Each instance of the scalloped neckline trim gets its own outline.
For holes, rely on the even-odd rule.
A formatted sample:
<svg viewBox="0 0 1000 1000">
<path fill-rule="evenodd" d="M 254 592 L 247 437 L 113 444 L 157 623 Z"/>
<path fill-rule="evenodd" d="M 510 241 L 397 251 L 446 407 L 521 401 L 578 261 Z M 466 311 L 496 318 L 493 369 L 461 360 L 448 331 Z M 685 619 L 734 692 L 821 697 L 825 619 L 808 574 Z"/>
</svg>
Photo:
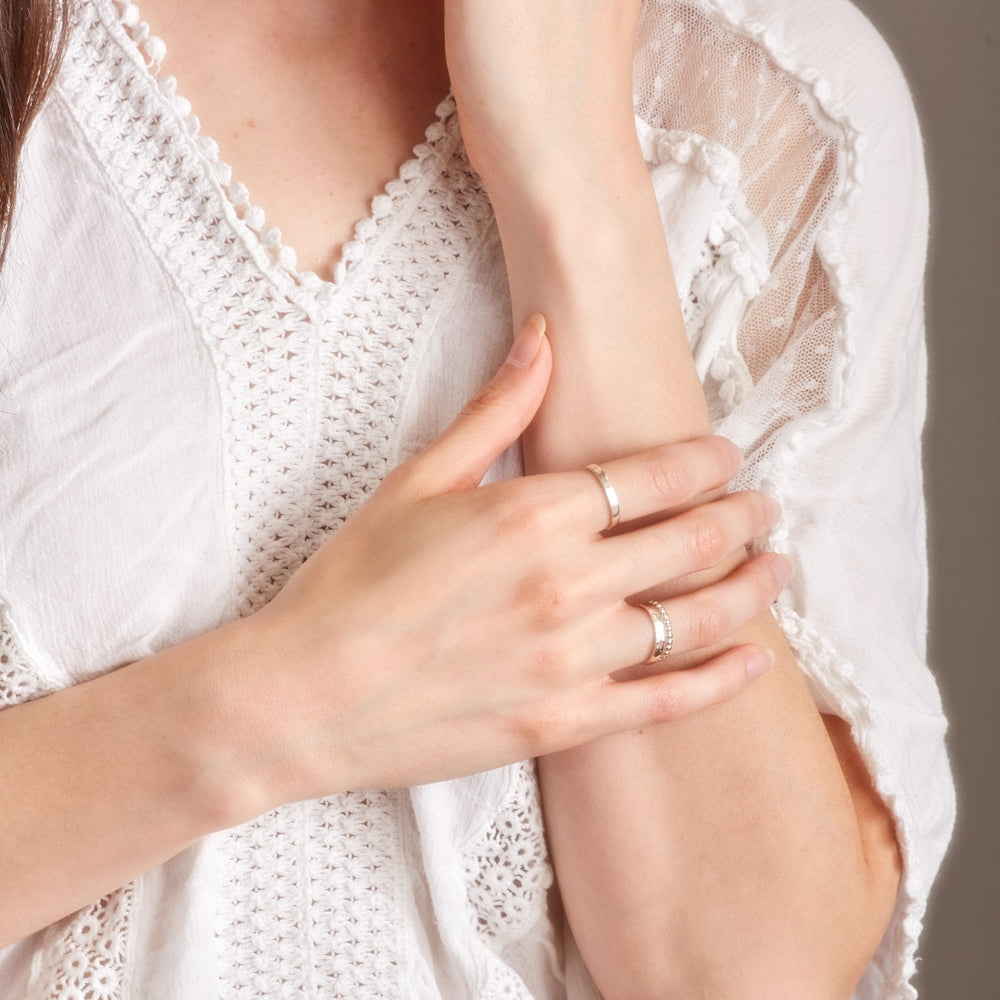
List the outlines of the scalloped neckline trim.
<svg viewBox="0 0 1000 1000">
<path fill-rule="evenodd" d="M 267 262 L 265 269 L 273 276 L 280 276 L 322 303 L 332 298 L 341 288 L 358 263 L 369 257 L 378 239 L 414 192 L 432 158 L 442 150 L 448 140 L 457 139 L 457 118 L 454 98 L 450 92 L 437 104 L 433 119 L 425 128 L 423 140 L 414 146 L 410 157 L 402 163 L 396 174 L 370 201 L 368 214 L 355 221 L 352 237 L 343 244 L 332 267 L 333 277 L 327 280 L 311 270 L 298 270 L 295 249 L 283 242 L 280 228 L 267 225 L 264 208 L 251 202 L 249 189 L 236 178 L 232 166 L 221 158 L 217 141 L 201 132 L 201 124 L 189 101 L 178 92 L 176 79 L 173 75 L 160 76 L 159 69 L 167 53 L 167 45 L 142 18 L 138 5 L 128 0 L 110 0 L 114 18 L 138 54 L 140 63 L 176 116 L 182 130 L 194 142 L 209 168 L 208 179 L 218 185 L 232 210 L 235 224 L 244 227 L 250 238 L 264 253 L 253 256 Z"/>
</svg>

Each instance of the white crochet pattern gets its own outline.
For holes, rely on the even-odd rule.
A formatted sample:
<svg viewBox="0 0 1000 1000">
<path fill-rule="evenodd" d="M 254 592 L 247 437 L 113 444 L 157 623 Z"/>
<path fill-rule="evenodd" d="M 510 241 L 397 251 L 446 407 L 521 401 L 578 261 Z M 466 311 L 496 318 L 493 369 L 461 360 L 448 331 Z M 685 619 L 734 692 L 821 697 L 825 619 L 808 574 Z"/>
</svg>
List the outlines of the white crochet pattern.
<svg viewBox="0 0 1000 1000">
<path fill-rule="evenodd" d="M 398 994 L 405 969 L 398 916 L 403 910 L 399 843 L 400 793 L 350 792 L 333 799 L 303 802 L 277 810 L 228 833 L 222 854 L 224 866 L 223 902 L 216 925 L 220 950 L 220 996 L 248 1000 L 289 996 L 349 998 Z"/>
</svg>

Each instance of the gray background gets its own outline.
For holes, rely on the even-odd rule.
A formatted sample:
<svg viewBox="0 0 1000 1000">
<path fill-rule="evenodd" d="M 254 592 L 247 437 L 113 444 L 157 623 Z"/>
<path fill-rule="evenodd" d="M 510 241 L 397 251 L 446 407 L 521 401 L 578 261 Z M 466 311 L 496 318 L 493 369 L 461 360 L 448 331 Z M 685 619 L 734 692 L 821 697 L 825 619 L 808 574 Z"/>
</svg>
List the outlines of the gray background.
<svg viewBox="0 0 1000 1000">
<path fill-rule="evenodd" d="M 1000 354 L 997 337 L 1000 310 L 1000 0 L 855 0 L 892 46 L 908 78 L 922 122 L 931 187 L 932 217 L 927 293 L 930 364 L 930 415 L 924 445 L 930 515 L 931 599 L 931 653 L 951 723 L 949 745 L 960 793 L 957 833 L 931 901 L 917 983 L 922 1000 L 995 1000 L 1000 997 L 1000 807 L 1000 673 L 996 651 L 1000 642 L 999 516 Z"/>
</svg>

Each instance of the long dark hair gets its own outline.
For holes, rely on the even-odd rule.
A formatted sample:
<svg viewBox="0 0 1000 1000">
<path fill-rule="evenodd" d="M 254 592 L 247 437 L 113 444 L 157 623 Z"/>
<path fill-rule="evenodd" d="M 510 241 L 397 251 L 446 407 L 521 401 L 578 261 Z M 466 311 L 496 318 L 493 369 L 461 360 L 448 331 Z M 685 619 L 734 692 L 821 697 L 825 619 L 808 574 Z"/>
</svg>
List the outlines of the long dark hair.
<svg viewBox="0 0 1000 1000">
<path fill-rule="evenodd" d="M 71 0 L 0 0 L 0 267 L 5 259 L 8 246 L 10 224 L 17 187 L 19 157 L 27 132 L 57 73 L 65 37 L 65 28 Z"/>
</svg>

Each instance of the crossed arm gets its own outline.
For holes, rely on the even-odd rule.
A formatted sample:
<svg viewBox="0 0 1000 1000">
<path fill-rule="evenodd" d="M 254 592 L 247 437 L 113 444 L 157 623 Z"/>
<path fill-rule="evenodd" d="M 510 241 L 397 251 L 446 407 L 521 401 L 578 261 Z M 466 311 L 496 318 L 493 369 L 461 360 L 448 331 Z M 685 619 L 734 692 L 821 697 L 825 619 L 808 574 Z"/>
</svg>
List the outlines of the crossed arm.
<svg viewBox="0 0 1000 1000">
<path fill-rule="evenodd" d="M 677 669 L 706 661 L 712 651 L 755 641 L 773 652 L 774 668 L 736 698 L 677 722 L 609 737 L 538 760 L 547 831 L 568 920 L 588 969 L 606 998 L 847 998 L 882 938 L 894 904 L 900 866 L 891 817 L 874 790 L 845 723 L 816 710 L 790 649 L 768 612 L 734 631 L 706 603 L 703 614 L 674 625 L 699 634 L 707 647 L 674 662 Z M 477 130 L 477 94 L 468 101 L 466 132 L 496 209 L 509 271 L 515 323 L 533 309 L 545 312 L 556 360 L 550 389 L 524 441 L 526 472 L 577 468 L 666 440 L 682 440 L 711 431 L 707 408 L 687 344 L 657 208 L 632 125 L 629 78 L 607 71 L 608 58 L 628 67 L 634 21 L 592 3 L 559 38 L 591 32 L 592 45 L 546 55 L 546 60 L 577 60 L 556 74 L 574 85 L 551 96 L 552 116 L 525 139 L 533 118 L 507 109 Z M 699 584 L 728 577 L 742 557 L 720 552 Z M 665 601 L 694 585 L 690 579 L 653 592 Z M 494 138 L 503 127 L 521 129 L 518 139 L 501 144 Z M 518 50 L 531 53 L 531 34 L 526 16 Z M 612 93 L 581 89 L 579 80 L 597 80 Z"/>
</svg>

